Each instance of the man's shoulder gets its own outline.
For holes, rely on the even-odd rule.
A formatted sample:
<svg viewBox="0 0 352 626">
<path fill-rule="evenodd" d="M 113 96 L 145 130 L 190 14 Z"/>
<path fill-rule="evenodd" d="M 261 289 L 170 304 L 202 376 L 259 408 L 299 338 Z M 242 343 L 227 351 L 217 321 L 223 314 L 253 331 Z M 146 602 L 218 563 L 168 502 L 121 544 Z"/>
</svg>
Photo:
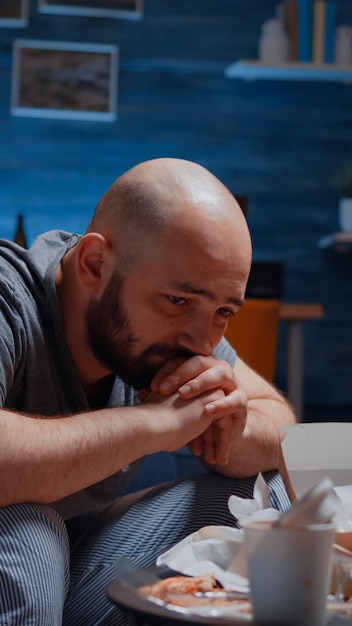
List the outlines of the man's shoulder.
<svg viewBox="0 0 352 626">
<path fill-rule="evenodd" d="M 51 230 L 38 235 L 27 252 L 31 255 L 46 252 L 48 255 L 53 256 L 57 253 L 63 252 L 63 254 L 76 244 L 80 237 L 80 235 L 73 233 L 60 230 Z"/>
<path fill-rule="evenodd" d="M 10 260 L 13 259 L 23 259 L 28 263 L 30 259 L 40 254 L 46 253 L 50 256 L 54 256 L 56 253 L 60 252 L 64 253 L 76 244 L 80 237 L 80 235 L 60 230 L 52 230 L 43 233 L 37 236 L 30 248 L 26 249 L 12 241 L 4 239 L 0 239 L 0 259 Z"/>
<path fill-rule="evenodd" d="M 69 249 L 77 243 L 79 236 L 74 234 L 58 230 L 56 231 L 49 231 L 38 236 L 32 245 L 29 249 L 25 249 L 13 242 L 6 240 L 0 240 L 0 270 L 2 277 L 2 291 L 6 289 L 6 284 L 10 293 L 38 293 L 43 289 L 45 284 L 52 282 L 55 269 L 60 260 Z"/>
</svg>

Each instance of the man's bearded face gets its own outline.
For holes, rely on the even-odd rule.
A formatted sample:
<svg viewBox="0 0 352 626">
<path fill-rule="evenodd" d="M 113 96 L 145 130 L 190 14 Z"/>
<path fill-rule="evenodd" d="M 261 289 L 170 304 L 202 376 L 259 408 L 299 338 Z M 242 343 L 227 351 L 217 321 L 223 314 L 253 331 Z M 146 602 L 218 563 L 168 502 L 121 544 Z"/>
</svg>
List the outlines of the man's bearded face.
<svg viewBox="0 0 352 626">
<path fill-rule="evenodd" d="M 138 348 L 139 338 L 133 333 L 132 320 L 128 315 L 122 300 L 124 279 L 115 271 L 99 301 L 92 300 L 88 305 L 85 316 L 88 343 L 95 357 L 101 365 L 120 378 L 126 383 L 140 389 L 149 387 L 152 380 L 163 364 L 172 358 L 190 358 L 192 354 L 178 347 L 172 347 L 163 343 L 153 343 L 138 354 Z M 156 361 L 155 357 L 160 357 Z"/>
</svg>

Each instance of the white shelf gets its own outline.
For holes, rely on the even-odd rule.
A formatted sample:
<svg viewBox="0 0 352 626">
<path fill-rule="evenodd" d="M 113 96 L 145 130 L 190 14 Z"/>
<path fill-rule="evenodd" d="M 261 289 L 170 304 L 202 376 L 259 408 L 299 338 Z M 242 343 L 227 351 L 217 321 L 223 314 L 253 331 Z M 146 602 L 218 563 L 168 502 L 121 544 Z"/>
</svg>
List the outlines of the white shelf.
<svg viewBox="0 0 352 626">
<path fill-rule="evenodd" d="M 332 249 L 337 252 L 344 253 L 352 251 L 352 233 L 342 232 L 336 232 L 325 236 L 318 241 L 319 248 L 324 249 Z"/>
<path fill-rule="evenodd" d="M 241 60 L 228 65 L 225 69 L 225 77 L 232 79 L 259 80 L 259 79 L 268 80 L 324 81 L 347 82 L 352 82 L 352 66 L 342 66 L 330 63 L 326 64 L 300 63 L 292 62 L 280 65 L 274 66 L 265 65 L 259 61 Z"/>
</svg>

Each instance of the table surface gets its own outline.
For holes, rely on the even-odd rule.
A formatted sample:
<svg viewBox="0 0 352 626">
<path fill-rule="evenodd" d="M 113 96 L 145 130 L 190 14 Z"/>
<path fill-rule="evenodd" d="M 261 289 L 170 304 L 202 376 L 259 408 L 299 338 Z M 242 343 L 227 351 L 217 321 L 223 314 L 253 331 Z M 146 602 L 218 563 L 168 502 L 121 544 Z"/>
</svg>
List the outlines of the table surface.
<svg viewBox="0 0 352 626">
<path fill-rule="evenodd" d="M 314 303 L 310 304 L 285 303 L 283 302 L 280 306 L 280 319 L 291 320 L 295 321 L 296 320 L 314 319 L 321 318 L 323 314 L 323 310 L 322 305 Z"/>
</svg>

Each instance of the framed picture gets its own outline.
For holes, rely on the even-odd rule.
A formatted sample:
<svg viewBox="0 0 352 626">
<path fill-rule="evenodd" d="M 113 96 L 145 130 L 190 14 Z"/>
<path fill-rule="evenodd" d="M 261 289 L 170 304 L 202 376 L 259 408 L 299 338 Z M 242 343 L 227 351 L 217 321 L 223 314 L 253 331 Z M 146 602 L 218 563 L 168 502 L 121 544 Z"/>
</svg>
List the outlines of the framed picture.
<svg viewBox="0 0 352 626">
<path fill-rule="evenodd" d="M 29 6 L 28 5 L 29 0 L 0 0 L 0 28 L 5 27 L 17 28 L 18 27 L 24 27 L 28 25 Z"/>
<path fill-rule="evenodd" d="M 104 17 L 132 19 L 141 19 L 143 12 L 143 0 L 38 0 L 38 10 L 43 13 Z"/>
<path fill-rule="evenodd" d="M 118 47 L 113 45 L 87 44 L 79 43 L 20 39 L 14 41 L 13 48 L 11 111 L 13 115 L 22 116 L 101 121 L 114 121 L 117 117 L 118 51 Z"/>
</svg>

